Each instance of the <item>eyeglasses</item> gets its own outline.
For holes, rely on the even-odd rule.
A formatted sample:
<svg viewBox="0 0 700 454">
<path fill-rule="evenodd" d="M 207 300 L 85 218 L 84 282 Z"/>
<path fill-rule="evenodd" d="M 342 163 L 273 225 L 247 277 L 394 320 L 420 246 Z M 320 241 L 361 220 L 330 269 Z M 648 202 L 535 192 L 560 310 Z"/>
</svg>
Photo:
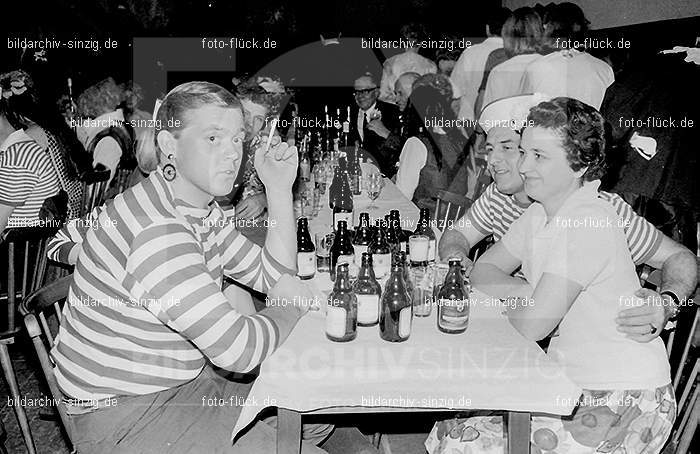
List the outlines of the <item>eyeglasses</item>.
<svg viewBox="0 0 700 454">
<path fill-rule="evenodd" d="M 355 96 L 362 95 L 366 95 L 370 94 L 375 90 L 378 88 L 376 87 L 372 88 L 364 89 L 355 89 L 354 92 Z"/>
</svg>

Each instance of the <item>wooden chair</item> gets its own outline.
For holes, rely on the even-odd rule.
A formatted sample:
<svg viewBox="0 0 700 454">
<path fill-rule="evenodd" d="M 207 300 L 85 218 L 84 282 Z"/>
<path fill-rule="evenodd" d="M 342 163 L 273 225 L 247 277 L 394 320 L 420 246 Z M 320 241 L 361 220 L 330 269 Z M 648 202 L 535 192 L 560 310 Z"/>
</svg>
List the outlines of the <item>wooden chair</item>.
<svg viewBox="0 0 700 454">
<path fill-rule="evenodd" d="M 16 324 L 15 317 L 19 306 L 29 294 L 40 288 L 43 284 L 47 261 L 46 252 L 46 246 L 50 238 L 54 236 L 60 225 L 53 225 L 49 227 L 30 227 L 5 229 L 0 240 L 7 249 L 7 259 L 8 267 L 5 285 L 8 294 L 0 296 L 0 304 L 4 306 L 6 319 L 4 325 L 0 327 L 0 360 L 5 378 L 14 402 L 14 410 L 27 447 L 30 454 L 34 453 L 35 449 L 27 417 L 24 409 L 20 403 L 21 399 L 20 392 L 9 353 L 8 346 L 14 343 L 16 336 L 21 328 Z"/>
<path fill-rule="evenodd" d="M 79 177 L 83 185 L 83 196 L 81 204 L 81 208 L 80 217 L 84 217 L 92 211 L 97 206 L 101 205 L 104 201 L 107 182 L 109 180 L 110 172 L 106 167 L 101 164 L 97 164 L 93 170 L 85 172 Z"/>
<path fill-rule="evenodd" d="M 61 319 L 62 307 L 68 295 L 69 288 L 72 281 L 72 274 L 51 283 L 33 293 L 21 303 L 20 309 L 27 332 L 32 342 L 54 401 L 59 403 L 56 408 L 65 431 L 71 443 L 73 439 L 68 418 L 63 400 L 63 395 L 58 386 L 54 373 L 54 363 L 48 353 L 53 346 Z"/>
<path fill-rule="evenodd" d="M 448 226 L 455 221 L 459 219 L 464 215 L 471 204 L 471 200 L 466 197 L 465 196 L 445 191 L 439 191 L 437 197 L 437 201 L 433 216 L 433 220 L 438 229 L 442 232 Z"/>
</svg>

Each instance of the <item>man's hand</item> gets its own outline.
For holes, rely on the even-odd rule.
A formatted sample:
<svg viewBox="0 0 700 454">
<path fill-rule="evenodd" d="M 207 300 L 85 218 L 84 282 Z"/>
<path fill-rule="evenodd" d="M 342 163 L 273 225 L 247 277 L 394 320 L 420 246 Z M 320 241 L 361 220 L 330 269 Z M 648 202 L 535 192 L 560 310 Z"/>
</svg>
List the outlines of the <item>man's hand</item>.
<svg viewBox="0 0 700 454">
<path fill-rule="evenodd" d="M 291 192 L 292 186 L 296 178 L 298 165 L 298 155 L 297 148 L 281 141 L 280 136 L 274 136 L 271 143 L 269 151 L 266 151 L 266 140 L 261 142 L 255 151 L 254 164 L 256 170 L 261 181 L 265 186 L 267 193 L 278 191 Z"/>
<path fill-rule="evenodd" d="M 258 218 L 264 211 L 267 207 L 267 199 L 265 193 L 253 194 L 247 198 L 240 201 L 236 207 L 235 212 L 235 216 L 237 219 L 250 220 Z"/>
<path fill-rule="evenodd" d="M 385 139 L 390 135 L 390 132 L 383 123 L 381 119 L 374 119 L 367 124 L 368 130 L 372 131 L 381 137 Z"/>
<path fill-rule="evenodd" d="M 670 313 L 662 302 L 663 298 L 656 292 L 649 289 L 641 288 L 634 295 L 645 300 L 643 305 L 623 310 L 619 312 L 616 321 L 618 325 L 617 329 L 621 332 L 626 333 L 627 337 L 638 342 L 648 342 L 654 339 L 660 335 L 669 319 Z"/>
<path fill-rule="evenodd" d="M 294 307 L 298 312 L 300 317 L 304 315 L 308 312 L 310 306 L 314 304 L 317 296 L 314 290 L 308 284 L 297 277 L 286 274 L 284 274 L 273 287 L 269 290 L 267 295 L 272 305 L 279 307 Z"/>
</svg>

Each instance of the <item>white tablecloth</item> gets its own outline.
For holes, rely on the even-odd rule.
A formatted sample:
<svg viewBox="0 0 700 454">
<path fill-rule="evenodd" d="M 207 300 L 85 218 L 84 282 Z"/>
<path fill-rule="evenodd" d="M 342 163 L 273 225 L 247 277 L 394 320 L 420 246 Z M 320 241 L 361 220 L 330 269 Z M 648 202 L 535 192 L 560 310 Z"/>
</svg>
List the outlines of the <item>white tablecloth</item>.
<svg viewBox="0 0 700 454">
<path fill-rule="evenodd" d="M 441 333 L 436 327 L 436 310 L 427 318 L 414 317 L 412 335 L 404 343 L 391 343 L 381 340 L 378 327 L 358 327 L 357 339 L 347 343 L 336 343 L 326 339 L 324 319 L 319 313 L 309 313 L 300 321 L 284 344 L 261 367 L 260 373 L 251 390 L 248 401 L 252 405 L 244 407 L 234 430 L 234 436 L 249 424 L 265 406 L 274 406 L 305 412 L 332 407 L 384 407 L 438 409 L 473 409 L 541 412 L 564 415 L 571 413 L 582 390 L 565 376 L 562 368 L 544 354 L 535 343 L 524 339 L 501 314 L 502 308 L 493 303 L 489 297 L 477 291 L 471 295 L 472 304 L 469 326 L 465 333 L 454 335 Z"/>
</svg>

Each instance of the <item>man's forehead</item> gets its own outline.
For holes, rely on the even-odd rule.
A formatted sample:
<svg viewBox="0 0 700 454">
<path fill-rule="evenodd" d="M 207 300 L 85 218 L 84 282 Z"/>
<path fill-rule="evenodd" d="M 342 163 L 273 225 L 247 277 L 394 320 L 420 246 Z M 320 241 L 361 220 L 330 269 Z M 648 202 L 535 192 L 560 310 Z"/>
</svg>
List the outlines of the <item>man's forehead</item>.
<svg viewBox="0 0 700 454">
<path fill-rule="evenodd" d="M 367 76 L 363 76 L 355 80 L 354 85 L 355 88 L 363 89 L 372 88 L 376 88 L 377 86 L 373 79 L 371 77 Z"/>
<path fill-rule="evenodd" d="M 509 128 L 501 127 L 494 127 L 489 130 L 487 137 L 487 142 L 493 144 L 502 142 L 507 141 L 511 141 L 517 144 L 520 142 L 520 135 L 514 130 Z"/>
</svg>

